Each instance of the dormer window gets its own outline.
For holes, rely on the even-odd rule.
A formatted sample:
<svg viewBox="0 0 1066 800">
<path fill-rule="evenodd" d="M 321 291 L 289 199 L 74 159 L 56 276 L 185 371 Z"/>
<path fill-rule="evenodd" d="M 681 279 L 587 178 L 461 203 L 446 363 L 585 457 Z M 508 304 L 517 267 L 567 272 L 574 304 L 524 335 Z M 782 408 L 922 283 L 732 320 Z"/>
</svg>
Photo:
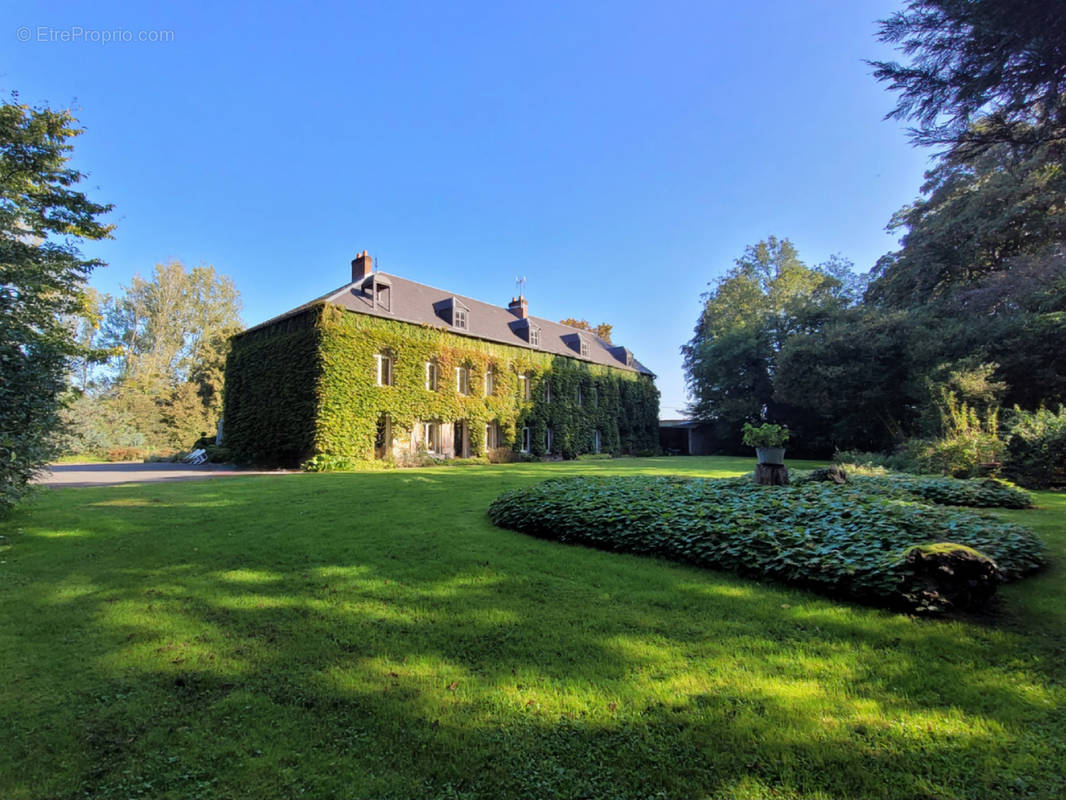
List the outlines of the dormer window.
<svg viewBox="0 0 1066 800">
<path fill-rule="evenodd" d="M 583 357 L 588 358 L 590 354 L 590 348 L 589 343 L 585 340 L 583 338 L 580 342 L 580 355 Z"/>
<path fill-rule="evenodd" d="M 376 293 L 376 304 L 378 308 L 387 312 L 391 312 L 391 286 L 381 283 L 377 283 L 375 287 Z"/>
<path fill-rule="evenodd" d="M 536 347 L 540 347 L 540 329 L 531 326 L 529 329 L 529 341 L 531 346 Z"/>
<path fill-rule="evenodd" d="M 468 330 L 470 309 L 457 297 L 452 296 L 438 301 L 433 304 L 433 309 L 436 316 L 454 329 L 464 331 Z"/>
</svg>

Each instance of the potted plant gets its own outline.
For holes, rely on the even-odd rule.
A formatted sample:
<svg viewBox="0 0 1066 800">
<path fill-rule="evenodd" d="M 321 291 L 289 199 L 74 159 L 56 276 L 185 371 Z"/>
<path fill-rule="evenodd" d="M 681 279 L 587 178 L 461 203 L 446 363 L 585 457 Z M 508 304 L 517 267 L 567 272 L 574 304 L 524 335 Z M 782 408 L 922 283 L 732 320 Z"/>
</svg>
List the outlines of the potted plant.
<svg viewBox="0 0 1066 800">
<path fill-rule="evenodd" d="M 788 429 L 783 426 L 766 423 L 756 426 L 746 422 L 743 428 L 743 445 L 755 447 L 759 464 L 784 465 L 785 446 L 790 436 Z"/>
</svg>

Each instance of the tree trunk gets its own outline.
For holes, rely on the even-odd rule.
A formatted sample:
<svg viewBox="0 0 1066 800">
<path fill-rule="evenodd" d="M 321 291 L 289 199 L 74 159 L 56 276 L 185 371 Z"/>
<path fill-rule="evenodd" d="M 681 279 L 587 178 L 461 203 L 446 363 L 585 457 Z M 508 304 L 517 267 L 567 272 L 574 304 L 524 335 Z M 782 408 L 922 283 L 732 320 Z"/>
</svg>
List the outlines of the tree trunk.
<svg viewBox="0 0 1066 800">
<path fill-rule="evenodd" d="M 759 463 L 756 468 L 755 479 L 757 484 L 764 485 L 789 485 L 789 480 L 787 468 L 783 465 L 763 464 Z"/>
</svg>

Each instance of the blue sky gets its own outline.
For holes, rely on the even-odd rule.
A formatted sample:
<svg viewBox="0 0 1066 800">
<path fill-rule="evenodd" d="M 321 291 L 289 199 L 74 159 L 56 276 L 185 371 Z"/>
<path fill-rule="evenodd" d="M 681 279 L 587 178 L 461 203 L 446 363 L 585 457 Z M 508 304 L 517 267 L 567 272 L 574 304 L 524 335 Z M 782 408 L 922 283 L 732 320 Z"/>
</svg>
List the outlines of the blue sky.
<svg viewBox="0 0 1066 800">
<path fill-rule="evenodd" d="M 76 143 L 75 164 L 91 174 L 84 188 L 96 200 L 114 203 L 115 239 L 87 249 L 110 263 L 91 283 L 112 294 L 158 262 L 209 263 L 233 278 L 243 297 L 245 322 L 255 323 L 345 283 L 353 255 L 367 248 L 383 269 L 485 301 L 506 304 L 523 274 L 532 314 L 554 319 L 572 316 L 613 323 L 616 337 L 659 375 L 663 416 L 676 416 L 686 401 L 679 348 L 690 336 L 700 308 L 699 296 L 748 245 L 771 234 L 790 238 L 809 264 L 840 252 L 864 272 L 896 242 L 883 229 L 893 212 L 916 196 L 929 153 L 911 148 L 901 125 L 881 119 L 894 102 L 862 61 L 892 54 L 874 40 L 875 21 L 899 7 L 894 2 L 665 2 L 228 4 L 13 3 L 0 1 L 0 89 L 19 91 L 24 101 L 74 108 L 87 131 Z M 169 42 L 101 41 L 139 36 L 141 31 L 166 31 Z"/>
</svg>

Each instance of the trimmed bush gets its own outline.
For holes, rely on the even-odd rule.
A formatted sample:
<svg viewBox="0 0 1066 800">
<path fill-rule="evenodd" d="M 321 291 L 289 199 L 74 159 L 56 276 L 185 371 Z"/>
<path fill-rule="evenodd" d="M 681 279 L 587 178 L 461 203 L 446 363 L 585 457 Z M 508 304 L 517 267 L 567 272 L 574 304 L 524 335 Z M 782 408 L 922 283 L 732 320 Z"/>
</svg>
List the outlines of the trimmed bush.
<svg viewBox="0 0 1066 800">
<path fill-rule="evenodd" d="M 943 610 L 951 606 L 946 593 L 930 592 L 928 570 L 919 569 L 907 558 L 913 546 L 946 542 L 969 546 L 995 562 L 1004 580 L 1014 580 L 1044 565 L 1041 543 L 1026 529 L 972 513 L 869 492 L 855 486 L 811 482 L 791 487 L 760 487 L 743 479 L 720 480 L 641 476 L 604 478 L 586 477 L 555 480 L 501 495 L 490 505 L 489 514 L 494 524 L 544 538 L 587 545 L 607 550 L 659 556 L 703 566 L 756 575 L 889 606 L 903 606 L 921 610 Z"/>
</svg>

